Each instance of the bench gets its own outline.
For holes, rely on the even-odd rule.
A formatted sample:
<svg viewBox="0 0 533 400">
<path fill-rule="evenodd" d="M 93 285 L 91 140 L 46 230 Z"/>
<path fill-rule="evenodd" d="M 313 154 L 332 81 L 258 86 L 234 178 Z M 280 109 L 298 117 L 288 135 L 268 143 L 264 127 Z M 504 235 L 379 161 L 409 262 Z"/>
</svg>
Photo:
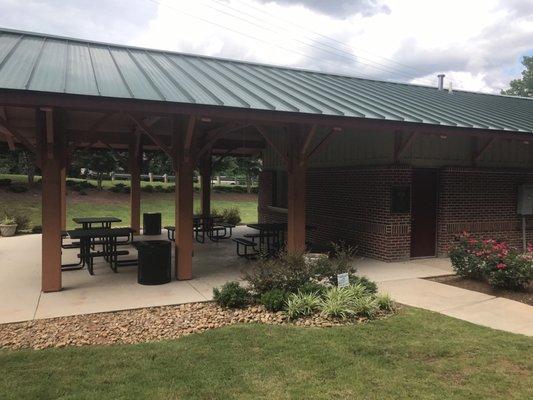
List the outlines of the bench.
<svg viewBox="0 0 533 400">
<path fill-rule="evenodd" d="M 93 269 L 94 265 L 94 258 L 99 257 L 104 257 L 108 262 L 110 257 L 115 257 L 115 262 L 119 262 L 116 260 L 116 256 L 129 255 L 129 251 L 125 250 L 113 252 L 105 251 L 94 251 L 89 253 L 87 257 L 89 258 L 89 262 L 88 269 L 90 275 L 94 275 Z M 116 265 L 111 264 L 111 268 L 116 274 L 117 270 Z M 82 257 L 79 254 L 78 257 Z M 129 262 L 130 260 L 126 260 Z"/>
<path fill-rule="evenodd" d="M 244 257 L 248 259 L 254 258 L 256 257 L 258 253 L 255 249 L 256 245 L 258 244 L 254 242 L 243 238 L 235 238 L 231 239 L 237 244 L 236 250 L 239 257 Z M 253 252 L 254 253 L 248 253 L 248 248 L 252 248 Z M 241 252 L 241 246 L 245 247 L 244 248 L 244 253 Z"/>
<path fill-rule="evenodd" d="M 167 230 L 167 234 L 168 240 L 173 241 L 175 241 L 175 227 L 173 226 L 166 226 L 163 228 Z"/>
</svg>

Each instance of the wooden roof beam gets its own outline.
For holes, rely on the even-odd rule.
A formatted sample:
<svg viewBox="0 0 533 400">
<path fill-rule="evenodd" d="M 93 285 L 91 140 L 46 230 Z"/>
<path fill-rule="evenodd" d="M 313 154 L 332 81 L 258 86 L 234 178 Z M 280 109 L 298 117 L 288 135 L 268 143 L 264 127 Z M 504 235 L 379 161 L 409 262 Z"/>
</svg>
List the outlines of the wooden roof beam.
<svg viewBox="0 0 533 400">
<path fill-rule="evenodd" d="M 171 148 L 161 141 L 159 137 L 153 132 L 149 126 L 147 126 L 145 122 L 140 120 L 136 118 L 132 115 L 128 113 L 124 114 L 133 121 L 141 131 L 147 135 L 151 139 L 153 143 L 166 153 L 171 159 L 175 159 Z"/>
</svg>

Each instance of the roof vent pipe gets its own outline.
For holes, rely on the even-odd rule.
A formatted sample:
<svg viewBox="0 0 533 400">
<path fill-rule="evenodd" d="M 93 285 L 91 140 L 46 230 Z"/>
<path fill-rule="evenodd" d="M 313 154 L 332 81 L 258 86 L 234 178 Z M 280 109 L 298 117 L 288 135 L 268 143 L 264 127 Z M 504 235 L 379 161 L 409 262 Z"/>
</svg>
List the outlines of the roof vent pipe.
<svg viewBox="0 0 533 400">
<path fill-rule="evenodd" d="M 443 90 L 443 87 L 445 74 L 439 74 L 438 76 L 437 74 L 438 80 L 438 90 L 441 91 Z"/>
</svg>

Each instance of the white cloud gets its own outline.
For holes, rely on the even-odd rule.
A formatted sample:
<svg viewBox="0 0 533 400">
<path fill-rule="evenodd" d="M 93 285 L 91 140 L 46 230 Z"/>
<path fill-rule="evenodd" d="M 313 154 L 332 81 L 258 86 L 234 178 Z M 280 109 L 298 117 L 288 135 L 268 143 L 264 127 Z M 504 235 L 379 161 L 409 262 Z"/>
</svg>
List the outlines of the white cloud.
<svg viewBox="0 0 533 400">
<path fill-rule="evenodd" d="M 82 0 L 76 2 L 0 0 L 0 25 L 36 31 L 42 31 L 149 47 L 335 72 L 435 85 L 437 73 L 444 72 L 457 88 L 497 92 L 520 73 L 520 57 L 525 54 L 533 54 L 533 0 L 360 0 L 335 2 L 322 0 L 133 0 L 96 1 Z"/>
</svg>

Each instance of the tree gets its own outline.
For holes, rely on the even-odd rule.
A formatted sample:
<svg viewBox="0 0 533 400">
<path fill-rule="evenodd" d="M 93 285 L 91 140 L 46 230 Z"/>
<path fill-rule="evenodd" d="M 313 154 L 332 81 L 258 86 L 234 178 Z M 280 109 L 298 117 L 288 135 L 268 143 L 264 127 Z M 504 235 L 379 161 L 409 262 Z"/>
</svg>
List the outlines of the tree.
<svg viewBox="0 0 533 400">
<path fill-rule="evenodd" d="M 259 159 L 248 157 L 240 157 L 236 159 L 236 167 L 235 172 L 238 174 L 244 175 L 246 180 L 247 193 L 251 193 L 252 179 L 257 177 L 261 171 L 262 167 L 262 163 Z"/>
<path fill-rule="evenodd" d="M 525 68 L 522 72 L 522 78 L 519 79 L 515 79 L 510 82 L 510 88 L 506 90 L 501 91 L 502 94 L 518 96 L 527 97 L 533 97 L 533 56 L 523 56 L 522 63 Z"/>
<path fill-rule="evenodd" d="M 102 190 L 102 182 L 103 174 L 112 172 L 118 168 L 119 164 L 115 156 L 111 150 L 104 150 L 84 149 L 82 150 L 78 150 L 73 158 L 72 164 L 74 165 L 79 169 L 85 169 L 97 174 L 97 179 L 98 189 Z"/>
</svg>

